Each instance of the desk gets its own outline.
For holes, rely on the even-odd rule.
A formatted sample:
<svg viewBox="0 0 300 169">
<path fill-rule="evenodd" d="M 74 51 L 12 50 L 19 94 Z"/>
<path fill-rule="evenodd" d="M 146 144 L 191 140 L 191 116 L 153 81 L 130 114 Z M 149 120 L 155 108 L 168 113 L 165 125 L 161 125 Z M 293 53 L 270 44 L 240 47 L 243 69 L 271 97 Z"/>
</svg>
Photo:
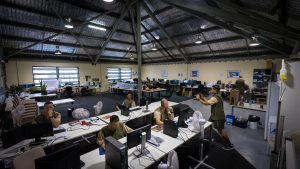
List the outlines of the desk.
<svg viewBox="0 0 300 169">
<path fill-rule="evenodd" d="M 149 114 L 154 113 L 155 109 L 157 109 L 160 105 L 161 107 L 161 102 L 159 101 L 156 102 L 154 102 L 148 105 L 148 112 L 143 112 L 143 109 L 138 110 L 136 111 L 130 112 L 130 115 L 128 116 L 123 116 L 120 111 L 116 111 L 114 112 L 105 114 L 98 116 L 100 119 L 108 124 L 110 119 L 109 120 L 110 116 L 114 115 L 118 115 L 121 122 L 126 122 L 133 119 L 144 116 Z M 169 101 L 169 106 L 173 106 L 179 104 L 174 102 Z M 135 108 L 130 108 L 133 109 Z"/>
<path fill-rule="evenodd" d="M 73 104 L 75 101 L 75 100 L 68 98 L 69 99 L 64 99 L 50 101 L 55 105 L 65 104 L 69 103 Z M 46 102 L 37 102 L 38 107 L 43 107 L 45 103 Z"/>
<path fill-rule="evenodd" d="M 43 95 L 40 93 L 33 93 L 35 94 L 30 94 L 29 97 L 31 99 L 42 98 L 51 97 L 55 97 L 58 95 L 54 94 L 51 94 Z"/>
<path fill-rule="evenodd" d="M 266 105 L 264 105 L 263 109 L 260 108 L 260 104 L 253 104 L 249 105 L 249 103 L 244 103 L 244 106 L 239 106 L 233 105 L 231 110 L 231 114 L 234 115 L 235 113 L 235 116 L 240 117 L 247 119 L 248 119 L 249 115 L 254 115 L 260 117 L 260 121 L 262 124 L 262 126 L 265 126 L 266 113 Z M 238 111 L 234 112 L 234 108 L 235 110 L 236 108 L 243 109 L 243 110 L 244 111 L 239 113 Z"/>
<path fill-rule="evenodd" d="M 167 91 L 167 89 L 161 88 L 157 88 L 157 89 L 143 90 L 142 91 L 143 96 L 145 94 L 143 93 L 148 93 L 150 98 L 153 98 L 153 93 L 158 92 L 159 97 L 158 95 L 159 99 L 161 96 L 161 92 L 163 91 Z"/>
</svg>

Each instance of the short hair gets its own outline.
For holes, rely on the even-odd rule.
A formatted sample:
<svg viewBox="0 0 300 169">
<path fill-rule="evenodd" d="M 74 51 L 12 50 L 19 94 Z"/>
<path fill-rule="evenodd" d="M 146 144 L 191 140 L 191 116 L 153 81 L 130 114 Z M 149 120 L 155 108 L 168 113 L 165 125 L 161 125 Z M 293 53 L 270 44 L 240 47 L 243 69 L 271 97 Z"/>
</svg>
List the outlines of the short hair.
<svg viewBox="0 0 300 169">
<path fill-rule="evenodd" d="M 214 85 L 212 88 L 217 91 L 218 94 L 220 91 L 220 86 L 218 85 Z"/>
<path fill-rule="evenodd" d="M 116 115 L 112 115 L 110 118 L 110 124 L 115 122 L 119 122 L 119 117 Z"/>
<path fill-rule="evenodd" d="M 53 102 L 49 101 L 46 101 L 44 104 L 44 106 L 51 104 L 53 105 Z"/>
</svg>

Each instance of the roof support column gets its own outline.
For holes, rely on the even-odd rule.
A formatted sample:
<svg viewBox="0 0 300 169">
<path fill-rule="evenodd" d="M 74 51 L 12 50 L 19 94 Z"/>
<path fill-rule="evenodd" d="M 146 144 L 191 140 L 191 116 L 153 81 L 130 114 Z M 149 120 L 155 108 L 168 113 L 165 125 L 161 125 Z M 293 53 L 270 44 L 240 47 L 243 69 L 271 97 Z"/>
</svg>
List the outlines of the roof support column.
<svg viewBox="0 0 300 169">
<path fill-rule="evenodd" d="M 141 76 L 142 70 L 141 72 L 142 60 L 141 41 L 141 16 L 140 5 L 140 1 L 137 1 L 136 6 L 137 23 L 136 41 L 137 47 L 138 64 L 138 99 L 139 103 L 142 95 L 142 80 Z"/>
</svg>

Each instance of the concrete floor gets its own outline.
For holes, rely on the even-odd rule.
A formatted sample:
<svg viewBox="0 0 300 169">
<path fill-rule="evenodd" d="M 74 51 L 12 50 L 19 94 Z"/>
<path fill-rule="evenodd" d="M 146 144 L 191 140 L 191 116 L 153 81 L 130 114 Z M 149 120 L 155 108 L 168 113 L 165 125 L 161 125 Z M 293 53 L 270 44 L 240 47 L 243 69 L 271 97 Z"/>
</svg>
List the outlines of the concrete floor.
<svg viewBox="0 0 300 169">
<path fill-rule="evenodd" d="M 251 130 L 253 129 L 245 128 L 246 129 L 233 126 L 230 126 L 226 125 L 225 130 L 225 131 L 228 135 L 236 150 L 258 169 L 268 169 L 270 160 L 268 155 L 266 154 L 267 142 L 263 140 L 264 131 L 263 129 Z M 190 100 L 184 101 L 181 103 L 189 105 L 193 110 L 198 110 L 202 112 L 203 116 L 207 119 L 209 118 L 210 114 L 210 106 L 204 106 L 197 101 L 192 99 Z M 224 102 L 224 106 L 225 112 L 226 114 L 230 114 L 231 110 L 231 106 L 226 102 Z M 243 110 L 239 110 L 239 113 L 243 113 Z"/>
</svg>

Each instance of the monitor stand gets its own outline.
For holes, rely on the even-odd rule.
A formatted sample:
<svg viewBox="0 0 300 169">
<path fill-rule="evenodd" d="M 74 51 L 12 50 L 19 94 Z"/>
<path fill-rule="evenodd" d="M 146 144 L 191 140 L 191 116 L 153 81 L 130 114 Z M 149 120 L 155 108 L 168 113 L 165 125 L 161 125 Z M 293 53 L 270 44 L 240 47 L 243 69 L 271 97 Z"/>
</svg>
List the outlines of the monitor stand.
<svg viewBox="0 0 300 169">
<path fill-rule="evenodd" d="M 35 146 L 45 143 L 47 140 L 48 139 L 37 138 L 35 138 L 35 140 L 31 142 L 30 142 L 29 146 L 32 146 L 30 147 Z"/>
<path fill-rule="evenodd" d="M 149 150 L 146 149 L 146 134 L 144 131 L 141 135 L 141 149 L 137 151 L 134 152 L 134 154 L 137 158 L 138 157 L 144 156 L 150 153 Z"/>
<path fill-rule="evenodd" d="M 146 110 L 143 110 L 144 113 L 150 112 L 148 108 L 148 101 L 146 101 L 146 105 L 144 106 L 146 106 Z"/>
</svg>

